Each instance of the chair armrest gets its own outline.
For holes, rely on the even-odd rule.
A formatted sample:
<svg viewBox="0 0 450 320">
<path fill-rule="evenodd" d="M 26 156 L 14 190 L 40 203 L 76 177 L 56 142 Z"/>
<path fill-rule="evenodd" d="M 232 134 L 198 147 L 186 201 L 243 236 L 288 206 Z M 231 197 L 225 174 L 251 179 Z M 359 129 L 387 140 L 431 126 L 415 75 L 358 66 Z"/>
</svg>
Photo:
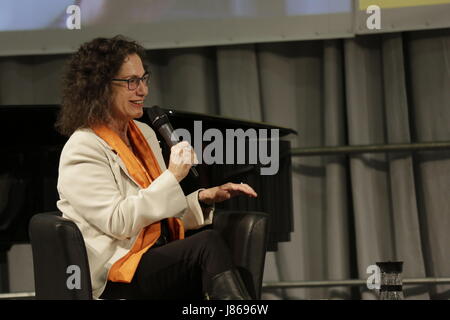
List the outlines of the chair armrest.
<svg viewBox="0 0 450 320">
<path fill-rule="evenodd" d="M 214 216 L 213 225 L 213 229 L 218 231 L 222 236 L 229 247 L 231 251 L 233 262 L 241 274 L 251 296 L 256 299 L 260 299 L 265 260 L 267 245 L 268 220 L 269 216 L 265 213 L 259 212 L 233 211 L 217 211 Z"/>
</svg>

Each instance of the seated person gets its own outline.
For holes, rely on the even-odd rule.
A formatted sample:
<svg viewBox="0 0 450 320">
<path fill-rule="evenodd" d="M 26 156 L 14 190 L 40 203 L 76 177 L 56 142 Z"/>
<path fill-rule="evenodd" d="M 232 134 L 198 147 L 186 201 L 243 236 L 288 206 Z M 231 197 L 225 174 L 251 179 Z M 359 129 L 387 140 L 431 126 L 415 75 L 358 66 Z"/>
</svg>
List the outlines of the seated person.
<svg viewBox="0 0 450 320">
<path fill-rule="evenodd" d="M 212 223 L 214 211 L 213 204 L 240 195 L 256 197 L 256 193 L 249 185 L 231 183 L 207 189 L 201 189 L 185 196 L 179 184 L 187 175 L 196 158 L 192 147 L 186 142 L 180 142 L 171 148 L 170 158 L 167 169 L 155 133 L 148 125 L 135 120 L 143 115 L 144 101 L 148 93 L 149 74 L 145 61 L 145 51 L 139 44 L 120 36 L 110 38 L 98 38 L 82 45 L 70 60 L 64 79 L 62 105 L 57 124 L 59 131 L 70 137 L 64 147 L 60 159 L 58 183 L 59 200 L 57 205 L 63 216 L 75 222 L 83 235 L 88 255 L 94 298 L 155 299 L 205 298 L 214 299 L 250 299 L 248 292 L 232 262 L 229 249 L 219 234 L 213 230 L 201 230 L 185 239 L 185 230 L 197 229 Z"/>
</svg>

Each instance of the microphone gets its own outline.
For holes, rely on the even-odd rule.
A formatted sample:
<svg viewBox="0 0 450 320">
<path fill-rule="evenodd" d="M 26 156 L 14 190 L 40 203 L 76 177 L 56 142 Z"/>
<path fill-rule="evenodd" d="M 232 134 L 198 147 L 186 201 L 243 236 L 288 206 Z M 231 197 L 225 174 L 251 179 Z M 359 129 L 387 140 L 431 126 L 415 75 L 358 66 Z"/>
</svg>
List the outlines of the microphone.
<svg viewBox="0 0 450 320">
<path fill-rule="evenodd" d="M 164 139 L 169 148 L 180 142 L 177 134 L 175 133 L 167 115 L 160 107 L 156 105 L 148 109 L 147 113 L 149 117 L 153 127 L 156 128 L 161 135 Z M 192 166 L 189 171 L 194 175 L 195 179 L 199 177 L 198 171 Z"/>
</svg>

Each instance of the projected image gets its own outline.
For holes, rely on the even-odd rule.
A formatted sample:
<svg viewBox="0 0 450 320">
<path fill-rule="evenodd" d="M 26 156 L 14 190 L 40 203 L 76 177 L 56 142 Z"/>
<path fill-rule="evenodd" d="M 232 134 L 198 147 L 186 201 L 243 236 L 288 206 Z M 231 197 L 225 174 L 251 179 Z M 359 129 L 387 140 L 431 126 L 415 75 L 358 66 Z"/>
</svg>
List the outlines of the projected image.
<svg viewBox="0 0 450 320">
<path fill-rule="evenodd" d="M 7 31 L 33 30 L 49 28 L 50 26 L 59 24 L 60 20 L 65 19 L 66 8 L 70 5 L 77 1 L 57 0 L 42 0 L 38 1 L 32 0 L 2 0 L 0 3 L 0 31 Z"/>
<path fill-rule="evenodd" d="M 65 29 L 67 15 L 66 10 L 70 5 L 78 5 L 81 10 L 81 25 L 86 26 L 100 26 L 155 23 L 165 21 L 202 20 L 236 18 L 249 18 L 315 15 L 346 12 L 351 12 L 351 0 L 286 0 L 282 1 L 266 0 L 137 0 L 130 1 L 117 0 L 2 0 L 0 4 L 0 31 L 11 31 L 49 29 Z"/>
<path fill-rule="evenodd" d="M 313 39 L 325 39 L 349 37 L 353 36 L 353 0 L 121 0 L 0 0 L 0 44 L 0 56 L 30 54 L 53 54 L 74 52 L 79 45 L 95 37 L 107 37 L 123 34 L 139 42 L 147 49 L 220 45 Z"/>
</svg>

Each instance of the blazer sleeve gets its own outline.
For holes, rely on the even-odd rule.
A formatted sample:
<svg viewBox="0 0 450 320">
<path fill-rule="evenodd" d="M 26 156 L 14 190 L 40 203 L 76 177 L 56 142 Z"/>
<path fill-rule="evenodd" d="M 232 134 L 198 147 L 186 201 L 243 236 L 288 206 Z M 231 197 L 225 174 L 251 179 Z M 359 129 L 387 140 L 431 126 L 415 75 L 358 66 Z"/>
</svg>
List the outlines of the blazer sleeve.
<svg viewBox="0 0 450 320">
<path fill-rule="evenodd" d="M 94 133 L 80 132 L 69 139 L 61 153 L 58 182 L 58 191 L 62 202 L 69 203 L 72 209 L 92 225 L 109 235 L 122 240 L 137 235 L 143 227 L 165 218 L 178 216 L 184 213 L 188 207 L 186 198 L 178 182 L 172 173 L 166 170 L 145 189 L 140 189 L 136 195 L 123 196 L 119 190 L 118 183 L 113 173 L 107 152 Z M 62 208 L 65 203 L 61 203 Z"/>
<path fill-rule="evenodd" d="M 185 229 L 197 229 L 204 226 L 212 223 L 214 214 L 214 207 L 209 209 L 201 209 L 198 199 L 198 193 L 204 189 L 199 189 L 186 196 L 187 206 L 180 218 L 181 218 L 184 224 Z M 147 124 L 136 121 L 136 123 L 140 128 L 154 153 L 162 170 L 166 170 L 166 167 L 160 146 L 155 133 L 153 129 L 148 126 Z"/>
</svg>

